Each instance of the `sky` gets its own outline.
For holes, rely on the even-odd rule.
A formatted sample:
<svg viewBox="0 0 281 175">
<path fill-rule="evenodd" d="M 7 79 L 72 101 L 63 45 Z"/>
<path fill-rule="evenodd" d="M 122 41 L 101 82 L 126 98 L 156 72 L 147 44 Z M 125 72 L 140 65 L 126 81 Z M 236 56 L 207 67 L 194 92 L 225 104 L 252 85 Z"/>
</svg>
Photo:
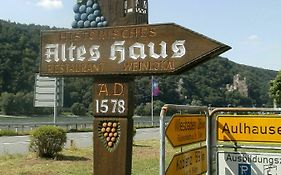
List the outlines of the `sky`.
<svg viewBox="0 0 281 175">
<path fill-rule="evenodd" d="M 279 71 L 281 68 L 281 0 L 149 0 L 149 24 L 166 23 L 175 23 L 214 39 L 232 47 L 232 49 L 221 55 L 237 63 L 268 69 Z M 0 19 L 27 24 L 35 24 L 53 26 L 58 27 L 71 28 L 71 24 L 74 18 L 73 6 L 77 0 L 8 0 L 0 6 Z"/>
</svg>

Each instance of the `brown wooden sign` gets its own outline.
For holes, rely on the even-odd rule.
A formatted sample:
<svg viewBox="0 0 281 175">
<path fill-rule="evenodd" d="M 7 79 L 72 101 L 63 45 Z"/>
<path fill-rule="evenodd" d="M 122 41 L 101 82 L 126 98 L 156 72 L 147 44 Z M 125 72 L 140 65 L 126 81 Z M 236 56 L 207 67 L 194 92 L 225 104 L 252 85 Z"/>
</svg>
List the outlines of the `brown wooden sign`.
<svg viewBox="0 0 281 175">
<path fill-rule="evenodd" d="M 189 144 L 207 140 L 206 139 L 206 116 L 204 115 L 198 115 L 184 114 L 182 115 L 174 115 L 168 125 L 166 129 L 166 135 L 173 147 L 183 146 Z"/>
<path fill-rule="evenodd" d="M 110 75 L 114 74 L 142 75 L 177 73 L 194 66 L 201 62 L 218 55 L 230 49 L 230 47 L 221 43 L 194 32 L 181 26 L 174 24 L 161 24 L 157 25 L 139 25 L 133 26 L 111 27 L 96 29 L 88 29 L 45 31 L 41 31 L 41 51 L 40 74 L 50 76 L 67 76 L 90 75 Z"/>
<path fill-rule="evenodd" d="M 133 115 L 132 110 L 133 112 L 133 105 L 129 105 L 129 101 L 132 101 L 133 94 L 132 87 L 134 86 L 134 82 L 126 79 L 120 80 L 108 80 L 102 79 L 104 80 L 97 81 L 95 82 L 93 90 L 93 115 L 96 116 L 103 116 L 126 117 L 131 116 Z M 131 108 L 130 110 L 128 109 Z"/>
</svg>

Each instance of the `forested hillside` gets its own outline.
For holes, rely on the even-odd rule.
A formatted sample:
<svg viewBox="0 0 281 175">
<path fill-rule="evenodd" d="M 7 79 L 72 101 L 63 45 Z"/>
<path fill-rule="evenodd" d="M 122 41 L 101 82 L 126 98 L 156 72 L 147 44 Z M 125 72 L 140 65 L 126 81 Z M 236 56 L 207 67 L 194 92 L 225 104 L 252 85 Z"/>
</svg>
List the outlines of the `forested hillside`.
<svg viewBox="0 0 281 175">
<path fill-rule="evenodd" d="M 188 104 L 197 105 L 228 106 L 272 106 L 272 101 L 268 96 L 269 81 L 275 78 L 277 72 L 243 65 L 237 64 L 225 58 L 217 57 L 180 75 L 170 76 L 160 76 L 154 78 L 159 82 L 160 94 L 155 98 L 156 104 L 160 105 L 164 103 Z M 22 98 L 20 104 L 24 101 L 28 101 L 25 108 L 20 109 L 23 111 L 29 108 L 29 113 L 32 113 L 31 107 L 33 104 L 32 100 L 35 74 L 39 70 L 38 66 L 39 60 L 39 44 L 40 30 L 47 30 L 51 28 L 46 26 L 17 24 L 0 20 L 0 96 L 2 111 L 10 94 L 14 95 L 14 98 Z M 87 108 L 91 108 L 92 95 L 92 86 L 94 78 L 84 77 L 78 78 L 65 78 L 65 107 L 70 107 L 75 103 L 83 104 Z M 151 98 L 150 77 L 136 77 L 136 107 L 138 107 L 138 111 L 145 112 Z M 244 96 L 237 91 L 228 91 L 225 85 L 233 83 L 233 76 L 240 73 L 241 77 L 246 77 L 248 89 L 248 96 Z"/>
<path fill-rule="evenodd" d="M 15 93 L 20 91 L 29 92 L 33 90 L 34 74 L 38 70 L 39 52 L 39 45 L 40 29 L 50 29 L 46 26 L 27 25 L 12 23 L 4 21 L 0 21 L 0 92 L 10 92 Z"/>
</svg>

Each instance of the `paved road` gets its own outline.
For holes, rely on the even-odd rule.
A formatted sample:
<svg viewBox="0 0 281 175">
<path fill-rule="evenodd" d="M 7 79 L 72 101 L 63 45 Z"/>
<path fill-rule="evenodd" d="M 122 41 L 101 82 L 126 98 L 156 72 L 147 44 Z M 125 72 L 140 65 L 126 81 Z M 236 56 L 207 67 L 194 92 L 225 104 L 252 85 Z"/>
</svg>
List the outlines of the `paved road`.
<svg viewBox="0 0 281 175">
<path fill-rule="evenodd" d="M 12 137 L 0 137 L 0 155 L 9 154 L 23 154 L 28 152 L 30 139 L 29 136 L 16 136 Z M 91 131 L 86 133 L 68 133 L 67 135 L 67 139 L 66 148 L 69 148 L 71 144 L 76 147 L 79 148 L 87 148 L 92 146 L 92 139 L 93 135 Z M 142 140 L 159 139 L 159 128 L 151 128 L 147 129 L 138 129 L 136 134 L 134 138 L 134 140 Z"/>
<path fill-rule="evenodd" d="M 148 128 L 144 129 L 137 129 L 137 132 L 134 138 L 134 140 L 144 140 L 159 139 L 160 137 L 160 132 L 159 128 Z"/>
</svg>

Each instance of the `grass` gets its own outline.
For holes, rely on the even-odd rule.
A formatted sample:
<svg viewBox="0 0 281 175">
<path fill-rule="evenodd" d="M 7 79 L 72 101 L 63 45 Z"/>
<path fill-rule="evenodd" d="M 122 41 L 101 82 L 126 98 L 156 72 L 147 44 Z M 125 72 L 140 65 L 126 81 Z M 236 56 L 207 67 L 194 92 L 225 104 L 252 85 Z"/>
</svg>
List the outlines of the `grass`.
<svg viewBox="0 0 281 175">
<path fill-rule="evenodd" d="M 25 156 L 23 155 L 14 155 L 16 156 L 8 155 L 0 158 L 1 162 L 0 165 L 1 169 L 0 170 L 0 174 L 11 175 L 66 175 L 68 174 L 79 175 L 90 174 L 84 172 L 91 172 L 91 168 L 92 168 L 90 160 L 91 160 L 89 154 L 88 155 L 89 150 L 75 150 L 77 151 L 66 150 L 63 156 L 59 157 L 58 160 L 44 159 L 37 158 L 35 155 L 31 154 Z"/>
<path fill-rule="evenodd" d="M 22 155 L 7 155 L 0 157 L 0 174 L 11 175 L 92 175 L 93 167 L 93 152 L 92 148 L 84 149 L 77 149 L 73 148 L 73 149 L 64 150 L 61 154 L 57 159 L 57 160 L 37 158 L 34 154 Z M 155 175 L 159 174 L 159 140 L 146 140 L 144 141 L 138 141 L 134 143 L 133 154 L 132 175 Z M 167 167 L 175 151 L 168 143 L 166 149 L 167 157 L 167 161 L 166 159 Z"/>
</svg>

